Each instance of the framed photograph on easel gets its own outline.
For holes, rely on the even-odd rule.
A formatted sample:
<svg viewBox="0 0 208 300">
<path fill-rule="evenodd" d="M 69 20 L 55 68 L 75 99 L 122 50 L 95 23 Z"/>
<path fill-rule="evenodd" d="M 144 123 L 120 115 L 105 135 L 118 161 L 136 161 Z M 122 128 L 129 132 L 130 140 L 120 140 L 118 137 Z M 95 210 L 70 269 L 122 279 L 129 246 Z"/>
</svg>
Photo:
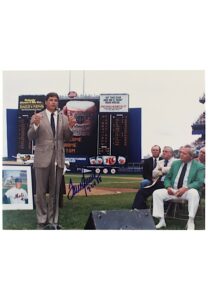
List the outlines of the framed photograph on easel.
<svg viewBox="0 0 208 300">
<path fill-rule="evenodd" d="M 32 181 L 32 177 L 31 166 L 4 165 L 2 167 L 2 202 L 3 210 L 28 210 L 33 209 L 33 202 Z"/>
</svg>

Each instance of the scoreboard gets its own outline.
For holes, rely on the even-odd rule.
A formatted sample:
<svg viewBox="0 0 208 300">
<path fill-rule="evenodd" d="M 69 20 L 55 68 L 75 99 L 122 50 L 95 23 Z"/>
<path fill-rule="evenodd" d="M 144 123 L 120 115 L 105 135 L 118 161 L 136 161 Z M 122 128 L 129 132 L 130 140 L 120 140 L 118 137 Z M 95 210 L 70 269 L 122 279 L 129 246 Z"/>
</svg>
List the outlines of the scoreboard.
<svg viewBox="0 0 208 300">
<path fill-rule="evenodd" d="M 99 124 L 98 147 L 98 155 L 116 155 L 114 156 L 122 155 L 126 156 L 127 154 L 128 140 L 128 114 L 126 113 L 117 113 L 119 114 L 112 113 L 114 114 L 101 113 L 99 116 Z"/>
<path fill-rule="evenodd" d="M 19 96 L 18 109 L 18 118 L 17 131 L 18 129 L 17 136 L 17 153 L 24 153 L 22 154 L 32 153 L 33 149 L 32 150 L 33 144 L 28 140 L 27 136 L 27 132 L 29 128 L 31 116 L 36 112 L 38 113 L 44 109 L 44 102 L 45 96 L 43 95 L 25 95 L 27 96 L 22 95 L 24 96 Z"/>
<path fill-rule="evenodd" d="M 127 113 L 124 113 L 120 114 L 113 114 L 112 117 L 112 153 L 117 156 L 117 155 L 121 155 L 125 156 L 127 155 L 128 139 L 128 115 Z"/>
<path fill-rule="evenodd" d="M 99 121 L 98 142 L 98 155 L 110 155 L 111 153 L 111 143 L 110 138 L 111 122 L 111 118 L 110 114 L 106 114 L 102 113 L 99 116 Z"/>
<path fill-rule="evenodd" d="M 100 105 L 99 124 L 98 147 L 98 155 L 111 155 L 118 156 L 122 155 L 126 158 L 128 154 L 128 121 L 129 99 L 129 94 L 100 94 Z"/>
</svg>

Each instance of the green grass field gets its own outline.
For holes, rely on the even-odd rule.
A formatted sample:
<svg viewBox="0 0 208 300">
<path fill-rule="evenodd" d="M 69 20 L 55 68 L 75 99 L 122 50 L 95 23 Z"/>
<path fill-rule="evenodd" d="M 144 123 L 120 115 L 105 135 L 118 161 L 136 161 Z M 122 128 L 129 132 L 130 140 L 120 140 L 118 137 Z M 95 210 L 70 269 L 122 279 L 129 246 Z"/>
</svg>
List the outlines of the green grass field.
<svg viewBox="0 0 208 300">
<path fill-rule="evenodd" d="M 60 211 L 60 224 L 66 229 L 83 229 L 92 210 L 110 210 L 131 209 L 135 194 L 138 188 L 139 181 L 139 177 L 135 175 L 117 175 L 115 176 L 102 176 L 102 181 L 99 185 L 99 187 L 114 187 L 131 188 L 135 189 L 135 193 L 125 193 L 109 195 L 94 196 L 89 193 L 87 197 L 83 196 L 75 196 L 72 200 L 68 200 L 66 196 L 64 196 L 64 207 Z M 36 229 L 36 219 L 35 210 L 12 210 L 8 211 L 3 211 L 3 229 Z M 167 230 L 185 230 L 186 220 L 167 219 Z M 205 222 L 204 217 L 197 217 L 195 221 L 196 229 L 205 229 Z M 80 182 L 80 176 L 74 175 L 72 176 L 74 184 Z M 65 180 L 67 184 L 69 180 L 69 175 L 67 173 Z M 204 206 L 204 201 L 202 201 L 202 206 Z M 125 177 L 131 177 L 128 179 Z"/>
<path fill-rule="evenodd" d="M 102 182 L 100 184 L 99 182 L 99 187 L 105 187 L 126 188 L 138 189 L 139 185 L 139 179 L 140 181 L 142 177 L 139 175 L 121 175 L 115 174 L 117 175 L 101 175 Z M 77 184 L 78 183 L 80 182 L 80 175 L 71 174 L 73 175 L 66 174 L 68 175 L 65 175 L 65 183 L 69 183 L 69 179 L 72 178 L 73 183 Z"/>
</svg>

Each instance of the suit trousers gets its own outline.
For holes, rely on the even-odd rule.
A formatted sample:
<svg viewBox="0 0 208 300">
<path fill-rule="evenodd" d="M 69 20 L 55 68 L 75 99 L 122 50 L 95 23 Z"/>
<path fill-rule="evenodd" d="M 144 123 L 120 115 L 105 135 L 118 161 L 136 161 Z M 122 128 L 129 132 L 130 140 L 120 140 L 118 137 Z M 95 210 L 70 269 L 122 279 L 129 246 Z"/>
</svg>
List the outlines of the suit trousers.
<svg viewBox="0 0 208 300">
<path fill-rule="evenodd" d="M 155 190 L 164 188 L 164 183 L 162 181 L 158 181 L 154 186 L 147 188 L 140 189 L 137 193 L 135 197 L 134 201 L 132 205 L 132 209 L 145 209 L 147 208 L 146 201 L 148 197 L 152 195 L 152 194 Z"/>
<path fill-rule="evenodd" d="M 195 189 L 191 189 L 186 192 L 181 196 L 183 197 L 178 197 L 171 195 L 168 194 L 167 189 L 162 189 L 155 191 L 153 194 L 153 216 L 156 217 L 160 218 L 164 218 L 164 201 L 167 201 L 173 199 L 184 199 L 188 201 L 188 207 L 189 217 L 195 218 L 195 216 L 197 212 L 199 204 L 200 197 L 198 191 Z"/>
<path fill-rule="evenodd" d="M 147 179 L 143 179 L 140 183 L 140 189 L 144 188 L 144 187 L 149 185 L 153 182 L 151 180 Z"/>
<path fill-rule="evenodd" d="M 55 165 L 55 150 L 50 163 L 50 165 L 46 168 L 35 168 L 36 184 L 36 206 L 37 224 L 44 224 L 48 223 L 53 224 L 58 224 L 59 208 L 59 194 L 61 182 L 62 181 L 63 169 Z M 46 199 L 46 195 L 48 189 L 49 193 L 48 202 Z"/>
</svg>

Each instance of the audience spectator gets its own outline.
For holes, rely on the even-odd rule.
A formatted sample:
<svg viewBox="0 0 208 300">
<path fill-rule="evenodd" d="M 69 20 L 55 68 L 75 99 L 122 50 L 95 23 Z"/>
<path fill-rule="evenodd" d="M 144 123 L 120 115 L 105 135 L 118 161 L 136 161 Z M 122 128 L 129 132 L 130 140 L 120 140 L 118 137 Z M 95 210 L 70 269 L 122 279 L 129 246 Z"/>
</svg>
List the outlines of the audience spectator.
<svg viewBox="0 0 208 300">
<path fill-rule="evenodd" d="M 153 170 L 152 174 L 153 180 L 154 180 L 152 185 L 148 186 L 146 186 L 138 191 L 135 197 L 132 207 L 132 209 L 143 209 L 147 208 L 146 204 L 146 200 L 155 190 L 159 189 L 164 188 L 164 182 L 165 174 L 167 174 L 174 160 L 173 154 L 173 150 L 170 146 L 165 146 L 163 150 L 162 158 L 164 159 L 158 161 L 157 164 L 156 168 Z"/>
<path fill-rule="evenodd" d="M 196 121 L 196 123 L 195 121 L 193 125 L 204 125 L 205 123 L 205 112 L 203 112 Z"/>
<path fill-rule="evenodd" d="M 143 178 L 144 178 L 140 183 L 140 188 L 144 188 L 146 186 L 150 185 L 152 182 L 152 172 L 153 170 L 156 166 L 159 159 L 163 159 L 159 157 L 161 152 L 161 150 L 160 146 L 156 145 L 154 145 L 151 149 L 152 157 L 149 158 L 144 160 L 143 169 Z"/>
<path fill-rule="evenodd" d="M 202 137 L 201 137 L 195 141 L 191 144 L 192 146 L 193 147 L 197 149 L 195 150 L 198 150 L 203 147 L 205 146 L 205 139 Z"/>
<path fill-rule="evenodd" d="M 201 163 L 204 164 L 205 164 L 205 147 L 202 147 L 199 152 L 199 154 L 197 158 L 194 160 L 196 160 Z"/>
<path fill-rule="evenodd" d="M 164 202 L 173 199 L 178 199 L 182 198 L 188 201 L 188 207 L 189 217 L 187 225 L 188 230 L 195 229 L 194 219 L 198 208 L 200 198 L 199 193 L 200 189 L 203 187 L 205 175 L 205 167 L 200 163 L 193 159 L 194 154 L 193 150 L 190 146 L 186 145 L 181 149 L 180 154 L 180 159 L 175 161 L 174 161 L 168 174 L 166 175 L 164 183 L 165 189 L 156 190 L 153 194 L 153 216 L 161 219 L 160 220 L 156 227 L 158 229 L 166 226 L 164 215 Z"/>
</svg>

